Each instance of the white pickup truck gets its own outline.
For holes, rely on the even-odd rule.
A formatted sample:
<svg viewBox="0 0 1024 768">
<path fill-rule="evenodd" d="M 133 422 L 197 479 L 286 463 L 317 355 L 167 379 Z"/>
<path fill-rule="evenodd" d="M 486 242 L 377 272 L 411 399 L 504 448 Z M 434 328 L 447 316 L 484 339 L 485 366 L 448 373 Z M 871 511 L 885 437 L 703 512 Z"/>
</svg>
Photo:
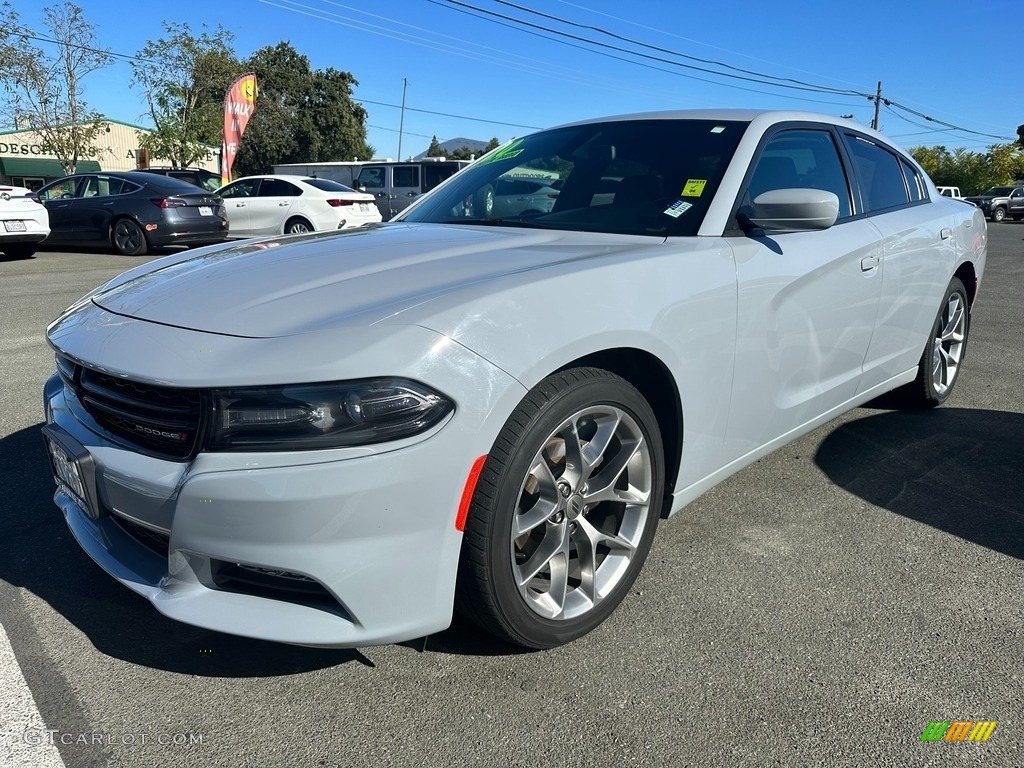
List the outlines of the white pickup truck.
<svg viewBox="0 0 1024 768">
<path fill-rule="evenodd" d="M 959 199 L 963 198 L 959 187 L 953 186 L 936 186 L 939 193 L 943 196 Z"/>
</svg>

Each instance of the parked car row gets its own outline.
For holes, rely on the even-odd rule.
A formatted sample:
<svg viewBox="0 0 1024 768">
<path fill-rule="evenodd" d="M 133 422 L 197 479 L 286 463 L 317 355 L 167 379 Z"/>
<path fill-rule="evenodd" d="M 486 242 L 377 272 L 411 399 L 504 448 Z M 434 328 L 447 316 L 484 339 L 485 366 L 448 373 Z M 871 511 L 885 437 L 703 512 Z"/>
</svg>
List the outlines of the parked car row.
<svg viewBox="0 0 1024 768">
<path fill-rule="evenodd" d="M 3 221 L 2 250 L 10 259 L 31 257 L 40 243 L 74 247 L 112 247 L 122 254 L 132 256 L 145 255 L 150 249 L 174 245 L 196 246 L 222 242 L 227 239 L 352 228 L 382 221 L 373 197 L 330 180 L 278 175 L 244 177 L 214 191 L 160 171 L 77 173 L 54 181 L 35 192 L 19 187 L 0 187 L 0 215 Z"/>
</svg>

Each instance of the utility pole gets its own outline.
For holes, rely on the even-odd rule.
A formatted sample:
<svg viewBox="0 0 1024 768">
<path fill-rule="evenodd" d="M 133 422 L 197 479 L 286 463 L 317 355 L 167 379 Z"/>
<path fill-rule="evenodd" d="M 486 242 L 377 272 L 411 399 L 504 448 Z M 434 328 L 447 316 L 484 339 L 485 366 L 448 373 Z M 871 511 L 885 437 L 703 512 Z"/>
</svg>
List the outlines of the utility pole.
<svg viewBox="0 0 1024 768">
<path fill-rule="evenodd" d="M 879 115 L 881 102 L 882 82 L 878 80 L 876 94 L 874 98 L 874 103 L 875 107 L 874 112 L 874 117 L 871 125 L 872 129 L 877 131 L 879 127 Z"/>
<path fill-rule="evenodd" d="M 403 92 L 400 117 L 399 141 L 398 144 L 398 160 L 402 161 L 402 137 L 404 125 L 404 116 L 406 93 L 408 83 L 406 78 L 403 78 Z"/>
</svg>

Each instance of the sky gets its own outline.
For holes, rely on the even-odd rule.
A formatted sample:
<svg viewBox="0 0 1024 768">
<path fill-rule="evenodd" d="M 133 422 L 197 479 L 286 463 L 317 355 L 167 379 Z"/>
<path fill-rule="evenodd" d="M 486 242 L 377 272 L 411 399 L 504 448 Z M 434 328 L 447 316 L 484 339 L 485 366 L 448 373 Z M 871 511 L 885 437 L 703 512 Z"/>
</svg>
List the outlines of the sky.
<svg viewBox="0 0 1024 768">
<path fill-rule="evenodd" d="M 368 140 L 379 157 L 408 157 L 426 150 L 433 135 L 442 141 L 458 137 L 505 140 L 569 121 L 633 112 L 716 107 L 796 109 L 850 116 L 870 126 L 877 83 L 882 82 L 880 129 L 902 147 L 939 144 L 982 152 L 990 144 L 1012 142 L 1024 118 L 1024 94 L 1018 66 L 1021 20 L 1019 0 L 859 0 L 855 2 L 787 0 L 732 0 L 728 3 L 685 0 L 377 0 L 176 0 L 172 3 L 137 3 L 129 10 L 117 0 L 75 0 L 97 31 L 97 43 L 116 54 L 135 55 L 148 41 L 165 37 L 162 22 L 188 23 L 195 34 L 220 25 L 232 32 L 238 58 L 282 41 L 290 42 L 317 70 L 332 67 L 352 73 L 358 82 L 352 96 L 368 110 Z M 85 79 L 85 102 L 109 118 L 149 127 L 143 92 L 133 87 L 129 62 L 122 58 Z M 24 22 L 46 37 L 40 0 L 9 0 Z M 36 43 L 49 54 L 53 45 Z"/>
</svg>

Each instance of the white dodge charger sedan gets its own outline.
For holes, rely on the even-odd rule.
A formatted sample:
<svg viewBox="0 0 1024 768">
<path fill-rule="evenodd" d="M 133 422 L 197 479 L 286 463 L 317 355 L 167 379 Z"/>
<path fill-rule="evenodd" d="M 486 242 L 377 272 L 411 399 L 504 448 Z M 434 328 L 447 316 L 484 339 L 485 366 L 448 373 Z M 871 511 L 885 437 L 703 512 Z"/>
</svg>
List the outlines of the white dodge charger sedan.
<svg viewBox="0 0 1024 768">
<path fill-rule="evenodd" d="M 174 619 L 219 631 L 301 645 L 347 647 L 407 640 L 445 629 L 456 607 L 507 641 L 538 649 L 568 642 L 597 627 L 627 594 L 650 549 L 658 522 L 762 455 L 887 391 L 909 407 L 936 407 L 949 396 L 964 360 L 972 307 L 986 263 L 986 225 L 980 211 L 943 197 L 910 156 L 861 124 L 809 113 L 715 110 L 621 116 L 561 126 L 513 141 L 478 160 L 382 227 L 209 246 L 130 269 L 75 303 L 47 328 L 58 371 L 45 383 L 45 437 L 57 486 L 55 500 L 78 542 L 106 572 Z M 500 178 L 558 176 L 553 206 L 502 217 L 480 202 Z"/>
</svg>

